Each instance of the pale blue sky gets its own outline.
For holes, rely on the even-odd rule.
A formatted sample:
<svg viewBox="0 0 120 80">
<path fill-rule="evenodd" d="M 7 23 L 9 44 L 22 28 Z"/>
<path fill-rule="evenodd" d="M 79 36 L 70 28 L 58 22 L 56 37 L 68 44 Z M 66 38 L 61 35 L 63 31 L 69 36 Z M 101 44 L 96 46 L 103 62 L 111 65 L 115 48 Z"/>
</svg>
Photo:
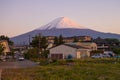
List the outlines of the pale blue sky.
<svg viewBox="0 0 120 80">
<path fill-rule="evenodd" d="M 25 33 L 37 28 L 45 24 L 46 24 L 52 20 L 54 20 L 54 19 L 62 16 L 66 16 L 70 18 L 75 21 L 81 25 L 98 31 L 107 32 L 116 33 L 120 34 L 120 0 L 0 0 L 0 35 L 4 34 L 10 37 Z"/>
</svg>

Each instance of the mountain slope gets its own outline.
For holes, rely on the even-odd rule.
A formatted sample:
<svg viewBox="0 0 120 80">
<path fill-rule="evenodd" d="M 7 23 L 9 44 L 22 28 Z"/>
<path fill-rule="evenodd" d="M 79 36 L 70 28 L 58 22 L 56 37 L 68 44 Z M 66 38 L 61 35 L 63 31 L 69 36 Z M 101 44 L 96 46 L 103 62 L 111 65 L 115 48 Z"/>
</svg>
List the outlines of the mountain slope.
<svg viewBox="0 0 120 80">
<path fill-rule="evenodd" d="M 66 37 L 75 36 L 86 36 L 84 35 L 90 36 L 94 38 L 100 37 L 103 38 L 116 38 L 120 39 L 120 35 L 118 34 L 107 33 L 99 32 L 94 30 L 88 29 L 84 27 L 81 26 L 68 18 L 64 17 L 59 17 L 61 18 L 58 18 L 49 23 L 48 24 L 43 26 L 39 28 L 24 34 L 11 38 L 12 42 L 13 40 L 15 44 L 28 44 L 29 38 L 29 34 L 31 37 L 31 38 L 40 33 L 45 36 L 57 36 L 62 35 Z"/>
<path fill-rule="evenodd" d="M 81 29 L 85 29 L 85 27 L 83 27 L 78 24 L 72 20 L 66 17 L 62 17 L 58 18 L 47 24 L 37 29 L 38 30 L 52 29 L 54 28 L 58 29 L 69 28 Z"/>
</svg>

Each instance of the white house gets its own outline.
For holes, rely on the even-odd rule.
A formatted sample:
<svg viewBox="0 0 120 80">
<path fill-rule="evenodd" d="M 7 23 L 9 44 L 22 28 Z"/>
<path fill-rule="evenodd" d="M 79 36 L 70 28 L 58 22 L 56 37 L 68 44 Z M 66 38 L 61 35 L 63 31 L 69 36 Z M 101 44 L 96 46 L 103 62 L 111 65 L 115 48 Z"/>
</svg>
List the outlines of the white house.
<svg viewBox="0 0 120 80">
<path fill-rule="evenodd" d="M 92 51 L 88 48 L 86 48 L 81 46 L 75 45 L 64 44 L 57 46 L 50 49 L 50 53 L 49 58 L 54 59 L 67 59 L 68 57 L 69 56 L 70 56 L 74 59 L 78 59 L 88 57 L 90 56 L 90 51 Z"/>
</svg>

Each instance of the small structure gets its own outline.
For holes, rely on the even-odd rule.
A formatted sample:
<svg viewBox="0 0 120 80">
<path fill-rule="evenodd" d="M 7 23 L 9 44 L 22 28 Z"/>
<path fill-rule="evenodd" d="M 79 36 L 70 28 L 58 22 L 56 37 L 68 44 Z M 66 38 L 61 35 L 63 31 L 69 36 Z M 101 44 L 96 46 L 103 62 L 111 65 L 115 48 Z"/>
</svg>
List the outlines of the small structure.
<svg viewBox="0 0 120 80">
<path fill-rule="evenodd" d="M 58 46 L 57 46 L 50 49 L 50 53 L 49 58 L 54 59 L 68 59 L 70 57 L 74 59 L 78 59 L 88 57 L 90 56 L 90 51 L 92 51 L 88 48 L 77 45 L 63 44 Z"/>
<path fill-rule="evenodd" d="M 47 50 L 48 50 L 54 46 L 54 43 L 48 43 L 48 45 L 46 49 Z"/>
<path fill-rule="evenodd" d="M 79 45 L 90 49 L 92 50 L 90 51 L 94 50 L 97 50 L 97 44 L 93 42 L 79 42 L 75 44 Z"/>
<path fill-rule="evenodd" d="M 72 43 L 74 40 L 75 37 L 79 42 L 82 41 L 91 41 L 93 39 L 89 36 L 73 36 L 71 37 L 63 37 L 63 42 L 68 43 Z M 54 43 L 54 41 L 55 37 L 58 37 L 56 36 L 45 36 L 49 44 L 50 43 Z"/>
<path fill-rule="evenodd" d="M 0 43 L 1 44 L 3 45 L 5 49 L 4 49 L 3 53 L 4 51 L 4 55 L 6 55 L 10 52 L 10 48 L 8 44 L 8 41 L 4 40 L 1 40 Z"/>
<path fill-rule="evenodd" d="M 76 42 L 72 43 L 66 43 L 70 45 L 75 45 L 84 47 L 90 49 L 92 51 L 93 50 L 97 50 L 97 44 L 93 42 Z"/>
<path fill-rule="evenodd" d="M 65 43 L 72 43 L 74 40 L 75 37 L 79 42 L 84 41 L 91 41 L 93 39 L 89 36 L 74 36 L 72 37 L 64 37 L 63 40 Z"/>
<path fill-rule="evenodd" d="M 50 43 L 54 43 L 55 36 L 45 36 L 49 44 Z"/>
<path fill-rule="evenodd" d="M 109 44 L 97 44 L 98 48 L 98 50 L 102 50 L 105 51 L 109 50 L 110 46 L 109 48 Z"/>
</svg>

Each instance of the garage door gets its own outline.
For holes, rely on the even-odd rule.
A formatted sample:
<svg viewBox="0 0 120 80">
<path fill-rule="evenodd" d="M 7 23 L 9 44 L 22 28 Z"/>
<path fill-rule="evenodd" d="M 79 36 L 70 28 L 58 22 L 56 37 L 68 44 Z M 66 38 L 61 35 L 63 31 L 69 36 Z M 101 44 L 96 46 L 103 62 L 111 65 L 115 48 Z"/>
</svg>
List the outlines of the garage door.
<svg viewBox="0 0 120 80">
<path fill-rule="evenodd" d="M 56 53 L 52 54 L 51 53 L 51 58 L 54 59 L 63 59 L 63 54 L 57 54 L 59 53 L 55 54 Z"/>
</svg>

